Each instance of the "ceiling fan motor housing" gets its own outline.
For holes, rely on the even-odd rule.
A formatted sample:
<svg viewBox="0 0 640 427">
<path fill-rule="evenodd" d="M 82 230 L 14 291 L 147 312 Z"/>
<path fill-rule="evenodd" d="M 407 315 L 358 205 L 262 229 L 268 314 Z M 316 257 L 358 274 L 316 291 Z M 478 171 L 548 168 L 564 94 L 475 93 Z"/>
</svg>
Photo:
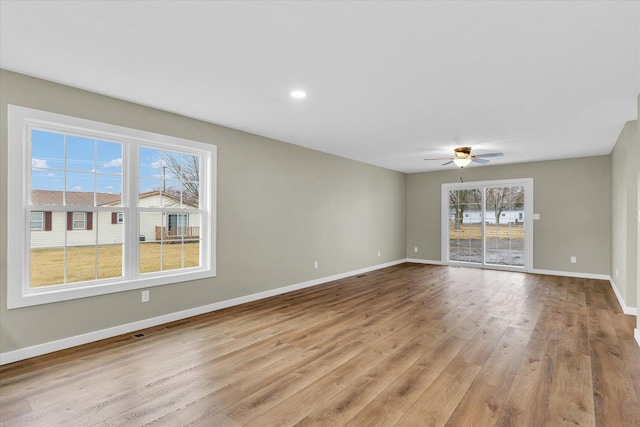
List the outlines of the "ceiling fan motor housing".
<svg viewBox="0 0 640 427">
<path fill-rule="evenodd" d="M 459 148 L 455 148 L 454 152 L 456 157 L 459 158 L 468 158 L 470 157 L 471 147 L 457 147 Z"/>
</svg>

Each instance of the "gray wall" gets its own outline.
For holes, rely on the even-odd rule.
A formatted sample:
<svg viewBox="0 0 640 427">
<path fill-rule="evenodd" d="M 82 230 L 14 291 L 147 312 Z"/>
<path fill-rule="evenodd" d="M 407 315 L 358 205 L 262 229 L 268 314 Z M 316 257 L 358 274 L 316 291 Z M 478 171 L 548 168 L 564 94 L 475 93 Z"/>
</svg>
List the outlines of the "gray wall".
<svg viewBox="0 0 640 427">
<path fill-rule="evenodd" d="M 627 306 L 632 307 L 636 305 L 637 299 L 637 252 L 638 248 L 637 235 L 637 193 L 638 165 L 637 160 L 640 156 L 640 145 L 638 144 L 637 121 L 631 121 L 626 123 L 616 143 L 611 155 L 612 189 L 611 195 L 612 217 L 611 269 L 610 274 L 619 293 Z"/>
<path fill-rule="evenodd" d="M 610 270 L 610 156 L 598 156 L 585 158 L 516 164 L 500 166 L 470 167 L 461 171 L 464 182 L 528 178 L 533 178 L 534 192 L 534 212 L 541 214 L 541 219 L 533 222 L 534 269 L 608 275 Z M 428 260 L 441 261 L 441 206 L 441 183 L 458 183 L 461 175 L 459 169 L 448 169 L 443 171 L 412 174 L 407 178 L 407 253 L 409 257 Z M 570 256 L 576 256 L 578 263 L 570 263 Z M 418 253 L 412 252 L 416 245 L 419 249 Z"/>
<path fill-rule="evenodd" d="M 459 181 L 459 169 L 406 175 L 250 134 L 10 72 L 0 70 L 0 201 L 7 198 L 7 104 L 13 104 L 216 144 L 218 148 L 218 274 L 217 278 L 152 288 L 150 303 L 141 304 L 139 290 L 6 311 L 7 210 L 5 202 L 0 203 L 0 350 L 6 352 L 200 306 L 409 257 L 440 261 L 440 184 Z M 618 236 L 637 235 L 638 167 L 621 154 L 634 141 L 621 143 L 612 156 L 608 156 L 464 169 L 465 182 L 530 177 L 534 179 L 534 211 L 542 215 L 534 224 L 534 269 L 612 275 L 619 253 L 625 252 L 625 278 L 637 276 L 637 241 L 626 239 L 623 246 Z M 628 281 L 619 289 L 630 307 L 640 297 L 639 284 Z M 610 208 L 625 194 L 625 222 Z M 637 154 L 639 131 L 635 132 L 635 149 Z M 578 264 L 569 263 L 570 256 L 577 256 Z M 318 271 L 312 268 L 316 259 L 320 264 Z M 635 173 L 635 185 L 629 179 Z"/>
<path fill-rule="evenodd" d="M 0 71 L 0 205 L 0 352 L 5 352 L 251 294 L 405 258 L 406 175 L 357 162 L 130 103 L 6 71 Z M 152 288 L 150 303 L 141 304 L 138 290 L 12 310 L 6 310 L 7 211 L 5 202 L 7 195 L 7 103 L 159 133 L 216 144 L 218 148 L 217 278 Z M 320 269 L 313 269 L 313 261 L 319 261 Z"/>
</svg>

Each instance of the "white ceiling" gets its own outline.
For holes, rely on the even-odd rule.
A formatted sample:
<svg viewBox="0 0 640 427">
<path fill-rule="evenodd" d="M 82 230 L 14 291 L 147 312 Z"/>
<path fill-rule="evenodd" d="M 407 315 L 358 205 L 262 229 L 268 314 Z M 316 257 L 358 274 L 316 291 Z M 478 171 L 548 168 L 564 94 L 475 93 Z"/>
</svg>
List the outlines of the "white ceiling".
<svg viewBox="0 0 640 427">
<path fill-rule="evenodd" d="M 426 162 L 422 158 L 448 156 L 456 146 L 471 145 L 476 153 L 502 151 L 506 156 L 490 160 L 495 164 L 609 154 L 625 122 L 637 118 L 636 98 L 640 90 L 640 2 L 237 2 L 78 2 L 0 1 L 0 67 L 31 75 L 403 172 L 439 170 L 441 161 Z M 301 87 L 309 93 L 305 100 L 292 99 L 288 92 Z"/>
</svg>

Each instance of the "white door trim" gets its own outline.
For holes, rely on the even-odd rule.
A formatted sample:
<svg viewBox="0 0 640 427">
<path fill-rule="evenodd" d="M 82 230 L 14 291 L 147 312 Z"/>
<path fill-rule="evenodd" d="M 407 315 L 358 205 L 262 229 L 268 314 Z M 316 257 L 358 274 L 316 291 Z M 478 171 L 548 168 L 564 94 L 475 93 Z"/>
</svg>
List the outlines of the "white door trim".
<svg viewBox="0 0 640 427">
<path fill-rule="evenodd" d="M 533 187 L 533 178 L 524 178 L 520 179 L 483 181 L 452 183 L 443 183 L 441 189 L 441 257 L 443 265 L 462 265 L 473 267 L 489 268 L 493 269 L 530 272 L 533 268 Z M 449 191 L 453 190 L 472 189 L 503 186 L 516 185 L 523 186 L 525 191 L 525 206 L 524 219 L 525 235 L 524 258 L 524 267 L 510 267 L 479 265 L 449 261 L 449 237 L 448 233 L 449 211 Z"/>
</svg>

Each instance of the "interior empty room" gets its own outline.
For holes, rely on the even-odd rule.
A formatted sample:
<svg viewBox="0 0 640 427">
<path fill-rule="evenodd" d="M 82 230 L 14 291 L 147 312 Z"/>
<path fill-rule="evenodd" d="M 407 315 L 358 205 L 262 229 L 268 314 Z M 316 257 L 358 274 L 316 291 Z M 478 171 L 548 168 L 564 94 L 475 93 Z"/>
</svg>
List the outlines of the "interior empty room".
<svg viewBox="0 0 640 427">
<path fill-rule="evenodd" d="M 0 426 L 146 426 L 640 426 L 640 166 L 640 3 L 625 1 L 528 2 L 192 1 L 70 2 L 0 0 Z"/>
</svg>

